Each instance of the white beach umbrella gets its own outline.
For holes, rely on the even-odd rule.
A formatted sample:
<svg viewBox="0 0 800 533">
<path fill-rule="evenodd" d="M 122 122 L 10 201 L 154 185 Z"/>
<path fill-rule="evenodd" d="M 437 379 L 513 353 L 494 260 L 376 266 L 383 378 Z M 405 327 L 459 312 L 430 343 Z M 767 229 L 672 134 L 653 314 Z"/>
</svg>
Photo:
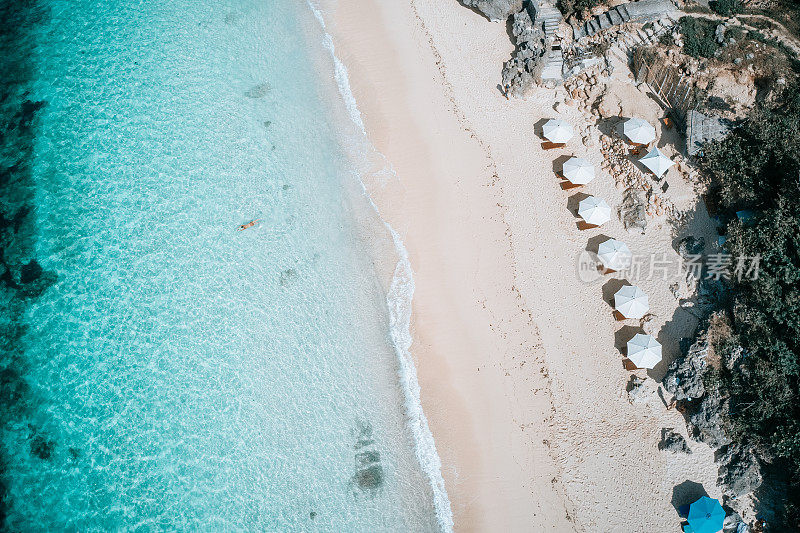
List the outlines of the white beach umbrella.
<svg viewBox="0 0 800 533">
<path fill-rule="evenodd" d="M 652 335 L 636 334 L 627 344 L 627 357 L 639 368 L 652 369 L 662 360 L 662 346 Z"/>
<path fill-rule="evenodd" d="M 611 238 L 600 244 L 598 248 L 598 257 L 606 268 L 617 271 L 626 269 L 632 264 L 632 252 L 626 244 L 620 241 Z"/>
<path fill-rule="evenodd" d="M 642 157 L 639 161 L 654 173 L 658 177 L 665 173 L 669 168 L 675 164 L 674 162 L 665 155 L 655 146 L 649 153 Z"/>
<path fill-rule="evenodd" d="M 638 319 L 643 317 L 649 310 L 649 297 L 638 287 L 629 285 L 621 287 L 614 295 L 614 301 L 615 309 L 624 317 L 628 319 Z"/>
<path fill-rule="evenodd" d="M 590 196 L 580 202 L 578 208 L 578 214 L 589 224 L 598 226 L 610 220 L 611 208 L 604 200 L 593 196 Z"/>
<path fill-rule="evenodd" d="M 655 128 L 650 124 L 644 120 L 639 118 L 629 118 L 623 125 L 623 132 L 632 142 L 642 144 L 647 144 L 651 142 L 655 139 L 656 133 Z"/>
<path fill-rule="evenodd" d="M 575 185 L 583 185 L 588 183 L 595 178 L 595 170 L 593 165 L 586 159 L 577 157 L 572 157 L 563 164 L 563 174 L 565 178 Z"/>
<path fill-rule="evenodd" d="M 545 138 L 554 143 L 566 143 L 573 135 L 573 129 L 571 125 L 565 121 L 560 119 L 550 119 L 543 125 L 543 133 Z"/>
</svg>

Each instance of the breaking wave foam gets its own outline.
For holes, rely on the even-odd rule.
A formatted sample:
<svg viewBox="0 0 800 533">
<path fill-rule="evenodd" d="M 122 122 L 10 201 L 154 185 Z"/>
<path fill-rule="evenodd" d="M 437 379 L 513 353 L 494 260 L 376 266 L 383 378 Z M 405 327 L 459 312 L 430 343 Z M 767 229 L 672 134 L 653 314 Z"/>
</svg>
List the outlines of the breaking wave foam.
<svg viewBox="0 0 800 533">
<path fill-rule="evenodd" d="M 415 288 L 412 268 L 406 247 L 397 231 L 381 217 L 379 209 L 370 196 L 365 184 L 359 177 L 360 186 L 370 205 L 391 235 L 398 258 L 387 299 L 390 316 L 390 334 L 400 365 L 400 378 L 405 397 L 405 404 L 408 421 L 414 440 L 416 457 L 431 486 L 438 525 L 443 532 L 452 532 L 454 523 L 452 511 L 441 470 L 441 460 L 437 452 L 434 440 L 421 404 L 419 383 L 410 350 L 413 340 L 411 332 L 412 301 Z M 323 42 L 333 60 L 335 77 L 340 94 L 351 118 L 362 134 L 368 148 L 383 159 L 387 171 L 395 177 L 395 173 L 388 161 L 369 141 L 362 116 L 350 86 L 347 68 L 336 54 L 332 38 L 327 31 L 322 12 L 311 0 L 306 1 L 320 25 L 324 35 Z"/>
</svg>

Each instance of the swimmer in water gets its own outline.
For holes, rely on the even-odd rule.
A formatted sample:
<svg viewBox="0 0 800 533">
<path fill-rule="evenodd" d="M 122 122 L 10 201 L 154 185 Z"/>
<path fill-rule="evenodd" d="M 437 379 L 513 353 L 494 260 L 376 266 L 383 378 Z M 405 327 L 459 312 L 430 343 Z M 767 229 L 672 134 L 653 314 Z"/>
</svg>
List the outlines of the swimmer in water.
<svg viewBox="0 0 800 533">
<path fill-rule="evenodd" d="M 239 226 L 238 230 L 241 231 L 255 226 L 261 219 L 256 219 L 244 224 Z"/>
</svg>

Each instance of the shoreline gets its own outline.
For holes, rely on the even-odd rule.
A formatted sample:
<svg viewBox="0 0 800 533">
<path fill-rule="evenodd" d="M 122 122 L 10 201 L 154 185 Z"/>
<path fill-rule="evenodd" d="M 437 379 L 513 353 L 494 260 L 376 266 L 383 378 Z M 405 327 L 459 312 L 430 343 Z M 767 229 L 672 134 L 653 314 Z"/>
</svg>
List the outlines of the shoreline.
<svg viewBox="0 0 800 533">
<path fill-rule="evenodd" d="M 495 363 L 494 358 L 480 355 L 501 337 L 519 339 L 513 343 L 520 346 L 539 346 L 540 341 L 515 285 L 516 274 L 512 262 L 501 281 L 495 268 L 483 274 L 486 294 L 495 292 L 496 284 L 505 282 L 508 289 L 501 293 L 499 307 L 503 309 L 504 317 L 489 317 L 485 306 L 476 305 L 472 295 L 465 294 L 464 308 L 471 308 L 465 323 L 480 324 L 481 331 L 474 339 L 460 339 L 461 333 L 450 326 L 448 317 L 459 313 L 452 308 L 432 309 L 427 305 L 434 301 L 449 301 L 454 293 L 443 294 L 429 283 L 414 299 L 414 343 L 412 351 L 420 376 L 423 410 L 427 413 L 444 466 L 443 472 L 455 514 L 475 528 L 526 523 L 531 518 L 525 510 L 513 510 L 521 504 L 531 509 L 541 509 L 542 527 L 570 527 L 570 512 L 558 494 L 557 468 L 545 445 L 523 435 L 524 430 L 548 420 L 550 401 L 536 397 L 520 400 L 501 422 L 496 420 L 496 411 L 489 406 L 464 401 L 477 381 L 486 380 L 491 383 L 477 388 L 489 389 L 498 401 L 515 392 L 502 382 L 503 368 Z M 409 221 L 403 215 L 409 203 L 406 179 L 412 175 L 419 186 L 419 178 L 437 173 L 435 155 L 425 154 L 425 145 L 407 145 L 423 137 L 415 126 L 404 123 L 400 145 L 401 151 L 415 154 L 414 161 L 401 157 L 390 145 L 380 146 L 393 131 L 383 122 L 406 122 L 397 116 L 379 109 L 372 90 L 362 92 L 353 87 L 371 141 L 393 164 L 413 171 L 399 173 L 398 182 L 371 183 L 370 194 L 391 222 L 397 219 L 407 238 Z M 497 172 L 488 147 L 478 140 L 479 154 L 474 153 L 476 135 L 465 121 L 461 110 L 455 110 L 459 120 L 449 124 L 451 133 L 461 136 L 464 143 L 459 153 L 468 162 L 461 169 L 492 188 Z M 481 242 L 494 242 L 493 251 L 500 256 L 514 253 L 503 211 L 485 212 L 487 218 L 496 220 L 488 226 Z M 548 386 L 546 372 L 532 363 L 527 370 L 521 353 L 500 355 L 508 365 L 518 366 L 526 381 L 533 383 L 546 397 Z M 331 31 L 355 86 L 365 81 L 358 63 L 348 64 L 350 42 L 339 33 L 340 13 L 337 9 Z M 431 349 L 431 344 L 459 346 L 454 352 L 470 353 L 478 370 L 455 369 L 452 361 Z M 425 276 L 428 269 L 419 265 L 440 263 L 435 243 L 423 253 L 411 253 L 417 278 L 435 282 L 442 279 Z M 364 14 L 378 12 L 363 7 L 355 9 L 356 18 L 346 21 L 359 27 L 387 29 L 381 22 L 373 17 L 364 25 Z M 536 463 L 527 466 L 542 473 L 532 483 L 521 476 L 517 459 L 529 453 Z M 492 475 L 484 462 L 484 456 L 503 457 L 509 444 L 517 453 L 502 460 L 502 472 Z M 397 65 L 382 61 L 388 57 L 395 59 L 390 48 L 374 47 L 376 64 L 384 64 L 389 71 Z M 456 106 L 453 94 L 448 94 L 431 113 L 450 115 L 449 105 Z M 487 260 L 479 249 L 464 250 L 472 259 L 455 261 L 461 266 Z M 481 427 L 491 429 L 492 442 L 481 445 Z M 402 91 L 392 92 L 392 105 L 404 97 Z M 538 489 L 520 498 L 529 482 Z M 501 204 L 481 199 L 481 209 Z M 476 339 L 484 350 L 470 350 L 471 341 Z M 459 424 L 447 424 L 453 412 L 457 412 Z M 497 481 L 503 484 L 499 496 L 495 494 Z M 508 435 L 509 425 L 517 428 L 516 433 Z M 503 194 L 501 185 L 496 195 L 501 202 Z M 461 233 L 458 240 L 464 242 L 466 235 Z M 423 257 L 435 258 L 429 264 Z"/>
<path fill-rule="evenodd" d="M 330 31 L 350 80 L 370 141 L 388 160 L 399 178 L 395 181 L 367 180 L 366 187 L 386 221 L 399 231 L 409 251 L 416 281 L 411 350 L 419 376 L 422 405 L 433 433 L 457 531 L 519 530 L 594 531 L 625 524 L 635 515 L 639 531 L 661 530 L 680 523 L 671 502 L 685 481 L 700 482 L 712 497 L 720 497 L 712 450 L 689 441 L 693 455 L 675 456 L 658 451 L 661 429 L 672 428 L 686 435 L 684 419 L 655 400 L 637 406 L 628 401 L 626 387 L 632 375 L 656 377 L 679 352 L 678 340 L 693 333 L 697 320 L 680 307 L 665 281 L 644 280 L 666 361 L 652 373 L 625 370 L 618 346 L 631 325 L 614 320 L 607 299 L 608 278 L 592 284 L 578 280 L 577 257 L 600 236 L 624 239 L 637 253 L 675 253 L 671 246 L 673 228 L 665 219 L 654 221 L 646 236 L 626 233 L 618 219 L 595 231 L 579 231 L 572 208 L 575 192 L 560 189 L 553 159 L 577 152 L 598 162 L 598 149 L 571 142 L 563 152 L 547 153 L 539 149 L 533 127 L 543 119 L 553 117 L 557 91 L 540 89 L 526 100 L 505 100 L 496 87 L 499 67 L 514 51 L 503 24 L 493 23 L 456 2 L 442 4 L 429 0 L 414 0 L 408 5 L 384 5 L 373 0 L 348 0 L 331 7 Z M 599 195 L 618 206 L 623 194 L 606 174 L 580 191 Z M 580 126 L 598 129 L 572 108 L 563 117 Z M 708 231 L 707 215 L 701 208 L 698 224 Z M 691 195 L 684 195 L 684 209 L 691 209 Z M 688 185 L 673 181 L 673 189 L 679 192 Z"/>
<path fill-rule="evenodd" d="M 420 471 L 426 478 L 433 497 L 433 508 L 439 528 L 444 532 L 453 530 L 453 515 L 441 473 L 441 462 L 420 398 L 420 389 L 416 369 L 410 350 L 413 340 L 411 330 L 412 305 L 415 287 L 413 270 L 410 263 L 407 250 L 402 238 L 389 222 L 382 217 L 380 209 L 371 196 L 364 181 L 359 177 L 358 182 L 362 188 L 363 199 L 368 203 L 370 212 L 367 216 L 376 218 L 390 238 L 396 259 L 386 297 L 391 345 L 395 351 L 402 394 L 405 400 L 405 414 L 410 420 L 407 424 Z M 385 158 L 371 143 L 359 108 L 351 89 L 348 70 L 337 54 L 335 46 L 320 8 L 308 0 L 307 4 L 319 25 L 319 29 L 323 34 L 324 45 L 330 55 L 338 92 L 351 121 L 363 138 L 356 142 L 364 146 L 354 151 L 364 158 L 362 163 L 355 166 L 366 167 L 375 155 L 384 159 L 383 170 L 395 173 Z M 383 263 L 385 252 L 373 250 L 374 261 Z M 377 246 L 374 238 L 370 240 L 373 248 Z M 386 264 L 376 270 L 386 270 Z M 357 223 L 357 227 L 363 227 L 362 223 Z M 358 174 L 364 175 L 363 168 Z"/>
</svg>

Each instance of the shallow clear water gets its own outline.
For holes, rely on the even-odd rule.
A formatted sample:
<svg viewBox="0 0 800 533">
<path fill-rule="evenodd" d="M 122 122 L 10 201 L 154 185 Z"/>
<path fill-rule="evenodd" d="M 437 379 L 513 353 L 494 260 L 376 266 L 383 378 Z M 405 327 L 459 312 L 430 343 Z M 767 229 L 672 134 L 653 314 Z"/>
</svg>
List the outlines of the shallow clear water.
<svg viewBox="0 0 800 533">
<path fill-rule="evenodd" d="M 326 57 L 312 46 L 313 18 L 306 5 L 287 1 L 168 1 L 149 2 L 48 2 L 13 7 L 19 29 L 3 43 L 27 60 L 6 68 L 21 70 L 3 104 L 8 139 L 20 145 L 3 153 L 12 178 L 4 188 L 4 234 L 13 236 L 4 251 L 5 342 L 3 347 L 5 524 L 19 530 L 172 529 L 302 531 L 423 531 L 437 529 L 430 486 L 418 463 L 403 406 L 406 398 L 398 381 L 398 361 L 391 343 L 385 292 L 354 226 L 352 211 L 369 207 L 346 195 L 356 178 L 330 113 L 333 91 L 316 70 Z M 257 227 L 239 233 L 237 225 L 260 218 Z M 13 124 L 31 115 L 27 129 Z M 34 258 L 43 271 L 29 266 Z"/>
</svg>

